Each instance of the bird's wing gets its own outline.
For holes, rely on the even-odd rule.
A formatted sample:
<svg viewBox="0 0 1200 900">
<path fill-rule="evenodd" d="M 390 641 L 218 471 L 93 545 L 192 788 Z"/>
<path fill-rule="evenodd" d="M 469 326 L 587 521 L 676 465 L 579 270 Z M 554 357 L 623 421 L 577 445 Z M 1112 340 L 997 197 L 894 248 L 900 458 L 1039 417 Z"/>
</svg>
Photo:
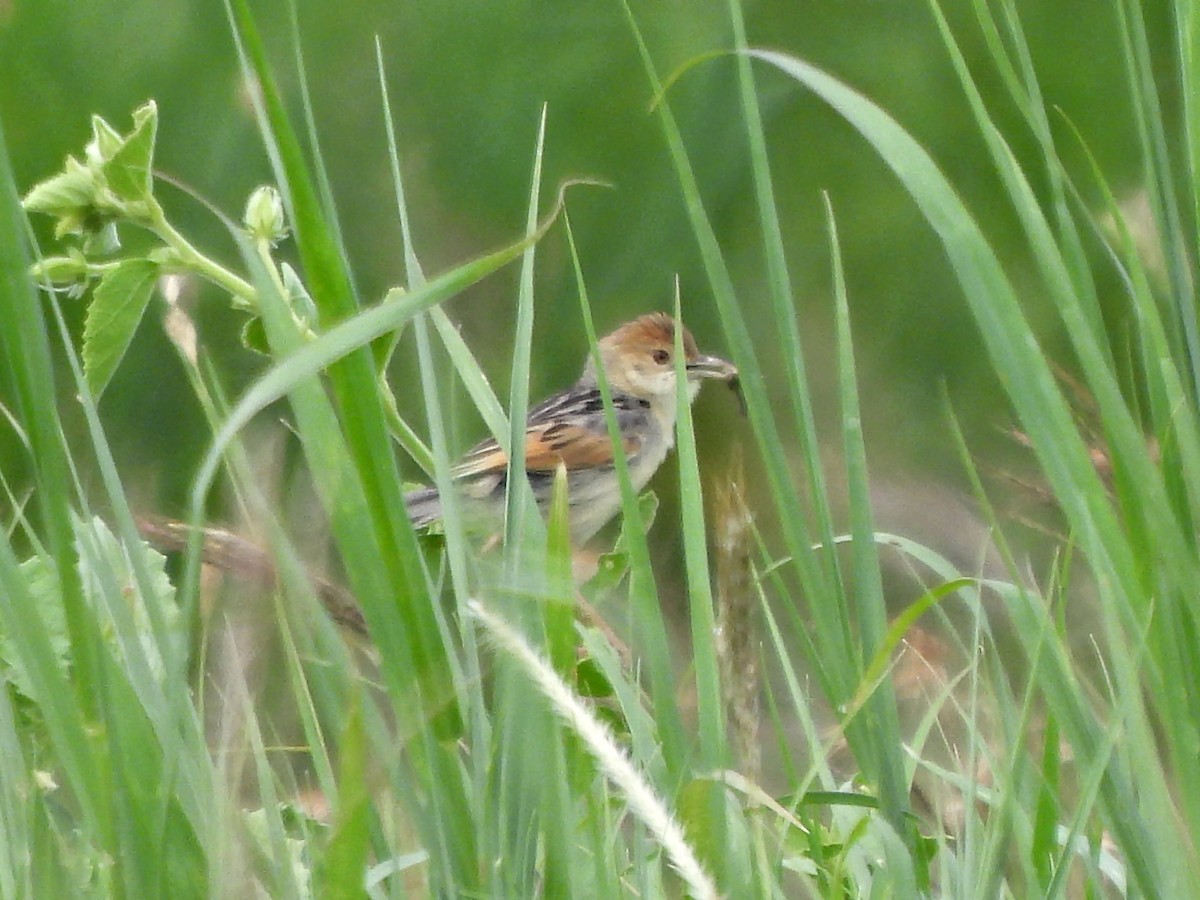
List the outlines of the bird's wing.
<svg viewBox="0 0 1200 900">
<path fill-rule="evenodd" d="M 561 462 L 570 470 L 603 466 L 613 463 L 613 445 L 606 430 L 597 430 L 587 425 L 559 421 L 531 423 L 525 433 L 525 467 L 527 471 L 553 471 Z M 460 479 L 505 472 L 508 464 L 508 456 L 495 440 L 489 439 L 476 446 L 454 467 L 454 475 Z M 622 442 L 626 454 L 633 454 L 640 448 L 641 440 L 636 437 L 627 437 Z"/>
</svg>

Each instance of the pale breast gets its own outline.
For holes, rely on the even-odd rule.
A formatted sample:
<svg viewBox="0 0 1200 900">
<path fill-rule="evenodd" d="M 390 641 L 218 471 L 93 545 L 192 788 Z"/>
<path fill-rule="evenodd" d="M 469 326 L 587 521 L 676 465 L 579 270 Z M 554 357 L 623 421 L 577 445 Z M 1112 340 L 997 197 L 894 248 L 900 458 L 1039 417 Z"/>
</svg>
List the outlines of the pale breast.
<svg viewBox="0 0 1200 900">
<path fill-rule="evenodd" d="M 575 471 L 569 475 L 569 498 L 572 540 L 577 543 L 585 541 L 619 513 L 622 505 L 618 478 L 614 467 L 604 467 L 599 469 Z M 635 491 L 639 493 L 644 489 L 671 449 L 673 432 L 661 428 L 652 417 L 645 417 L 639 449 L 628 456 L 630 478 Z"/>
</svg>

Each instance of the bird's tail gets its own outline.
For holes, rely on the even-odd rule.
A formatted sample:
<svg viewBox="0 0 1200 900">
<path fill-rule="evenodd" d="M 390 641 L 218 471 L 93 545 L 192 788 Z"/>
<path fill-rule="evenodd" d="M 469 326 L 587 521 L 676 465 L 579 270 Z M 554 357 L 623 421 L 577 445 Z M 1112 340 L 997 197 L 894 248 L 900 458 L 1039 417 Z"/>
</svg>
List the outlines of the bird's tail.
<svg viewBox="0 0 1200 900">
<path fill-rule="evenodd" d="M 408 517 L 415 527 L 424 527 L 442 518 L 442 507 L 438 493 L 435 488 L 424 488 L 407 493 L 404 498 Z"/>
</svg>

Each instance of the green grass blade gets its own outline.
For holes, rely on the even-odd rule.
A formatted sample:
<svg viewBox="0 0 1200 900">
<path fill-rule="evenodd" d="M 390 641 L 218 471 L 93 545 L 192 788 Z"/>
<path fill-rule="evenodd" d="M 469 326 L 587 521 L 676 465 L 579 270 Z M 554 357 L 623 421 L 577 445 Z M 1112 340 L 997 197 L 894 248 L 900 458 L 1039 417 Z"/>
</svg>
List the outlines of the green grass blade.
<svg viewBox="0 0 1200 900">
<path fill-rule="evenodd" d="M 692 415 L 682 328 L 676 328 L 674 360 L 677 384 L 676 429 L 676 452 L 679 460 L 681 521 L 691 632 L 692 663 L 695 677 L 699 740 L 697 762 L 701 772 L 717 771 L 730 765 L 716 646 L 716 623 L 708 553 L 704 504 Z M 748 866 L 728 839 L 732 823 L 727 813 L 727 796 L 723 785 L 712 784 L 693 793 L 696 805 L 687 821 L 689 833 L 695 841 L 699 823 L 703 823 L 704 843 L 697 848 L 713 867 L 720 883 L 735 884 L 734 872 L 745 872 Z M 684 322 L 678 280 L 675 281 L 674 316 L 677 322 Z"/>
<path fill-rule="evenodd" d="M 506 561 L 511 575 L 517 574 L 528 526 L 530 539 L 540 544 L 544 539 L 544 531 L 534 519 L 536 511 L 532 504 L 532 492 L 526 489 L 525 446 L 526 413 L 529 402 L 529 376 L 534 314 L 534 270 L 536 244 L 530 243 L 522 253 L 510 384 L 508 465 L 507 484 L 518 488 L 507 492 L 505 527 L 506 539 Z M 544 149 L 547 107 L 543 105 L 537 134 L 526 221 L 526 235 L 536 233 Z"/>
<path fill-rule="evenodd" d="M 737 60 L 740 101 L 745 120 L 750 159 L 750 172 L 753 180 L 767 268 L 766 272 L 778 336 L 782 343 L 782 356 L 791 407 L 796 418 L 796 435 L 804 461 L 804 470 L 808 481 L 806 499 L 811 505 L 819 542 L 826 549 L 817 555 L 814 573 L 820 573 L 820 580 L 808 586 L 821 589 L 822 595 L 836 597 L 839 609 L 846 609 L 846 599 L 834 547 L 834 522 L 820 454 L 820 449 L 797 312 L 797 307 L 786 257 L 765 136 L 751 60 L 744 54 L 739 54 Z M 729 5 L 735 49 L 748 50 L 744 19 L 740 0 L 730 0 Z M 801 546 L 807 546 L 810 540 L 803 531 L 796 534 Z M 772 476 L 777 481 L 782 477 L 781 470 Z M 784 518 L 794 518 L 785 511 Z M 793 554 L 797 546 L 789 545 Z M 788 502 L 799 498 L 787 497 Z"/>
<path fill-rule="evenodd" d="M 689 751 L 677 701 L 666 627 L 659 602 L 643 519 L 632 483 L 612 399 L 611 389 L 598 355 L 597 337 L 588 296 L 569 216 L 563 216 L 579 295 L 582 316 L 597 374 L 597 381 L 604 405 L 607 429 L 614 448 L 614 465 L 621 488 L 623 522 L 629 556 L 629 597 L 635 636 L 641 647 L 654 705 L 654 721 L 657 726 L 667 773 L 678 784 L 684 777 L 684 763 Z"/>
<path fill-rule="evenodd" d="M 831 204 L 826 196 L 825 203 L 834 278 L 843 447 L 846 459 L 851 521 L 851 553 L 861 653 L 856 666 L 861 670 L 864 664 L 882 646 L 888 626 L 880 566 L 874 539 L 873 519 L 868 490 L 868 473 L 851 337 L 849 306 L 835 221 Z M 898 750 L 901 738 L 895 699 L 889 682 L 881 683 L 864 709 L 866 741 L 856 750 L 860 764 L 869 777 L 878 780 L 882 810 L 891 824 L 903 834 L 910 827 L 905 817 L 908 804 L 908 787 L 902 771 Z M 917 835 L 914 831 L 906 836 L 913 846 Z"/>
<path fill-rule="evenodd" d="M 698 709 L 699 748 L 698 761 L 702 771 L 710 771 L 727 766 L 725 728 L 722 712 L 722 696 L 716 652 L 714 603 L 710 573 L 704 503 L 683 346 L 683 329 L 676 329 L 674 354 L 677 384 L 676 452 L 679 460 L 682 533 L 691 626 L 691 642 Z M 679 284 L 676 280 L 674 303 L 675 321 L 684 322 Z"/>
</svg>

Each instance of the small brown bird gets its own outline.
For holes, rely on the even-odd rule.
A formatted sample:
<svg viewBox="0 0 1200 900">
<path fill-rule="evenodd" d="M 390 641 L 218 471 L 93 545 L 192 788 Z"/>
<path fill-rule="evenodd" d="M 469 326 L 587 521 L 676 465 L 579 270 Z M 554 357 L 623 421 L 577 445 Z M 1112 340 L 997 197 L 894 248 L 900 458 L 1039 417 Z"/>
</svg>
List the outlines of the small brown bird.
<svg viewBox="0 0 1200 900">
<path fill-rule="evenodd" d="M 551 497 L 555 472 L 561 462 L 566 467 L 571 539 L 578 545 L 592 536 L 619 511 L 622 499 L 594 363 L 590 356 L 577 383 L 529 409 L 525 433 L 525 468 L 539 507 L 544 513 Z M 677 392 L 674 350 L 676 322 L 664 313 L 653 313 L 634 319 L 599 341 L 599 356 L 610 387 L 621 439 L 634 489 L 642 490 L 674 445 Z M 499 521 L 505 502 L 508 456 L 491 438 L 474 447 L 452 470 L 470 517 Z M 714 378 L 732 383 L 738 372 L 731 363 L 717 357 L 700 354 L 691 334 L 683 327 L 682 339 L 689 402 L 697 396 L 703 379 Z M 405 498 L 409 517 L 419 527 L 441 518 L 442 508 L 437 489 L 429 488 L 408 493 Z"/>
</svg>

